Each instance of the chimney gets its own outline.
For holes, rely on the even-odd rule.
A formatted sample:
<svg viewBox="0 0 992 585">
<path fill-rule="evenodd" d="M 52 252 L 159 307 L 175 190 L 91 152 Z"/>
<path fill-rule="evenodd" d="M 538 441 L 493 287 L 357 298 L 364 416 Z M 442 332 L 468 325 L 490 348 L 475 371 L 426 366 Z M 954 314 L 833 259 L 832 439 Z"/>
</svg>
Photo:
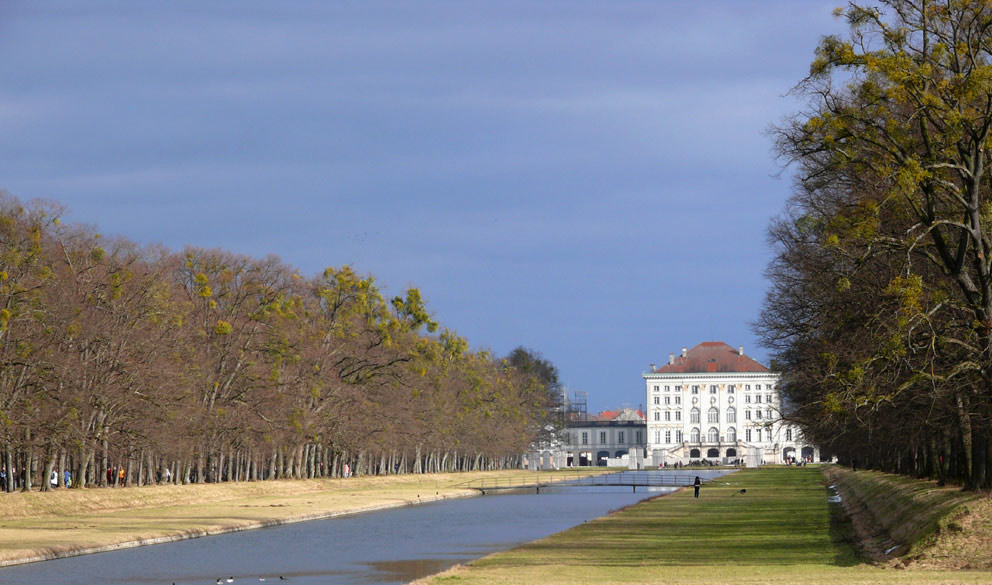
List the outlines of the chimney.
<svg viewBox="0 0 992 585">
<path fill-rule="evenodd" d="M 650 369 L 653 373 L 654 372 L 656 368 L 656 364 L 652 363 L 650 365 Z"/>
<path fill-rule="evenodd" d="M 674 363 L 674 353 L 670 353 L 669 356 L 669 362 L 668 360 L 669 365 L 673 365 Z"/>
<path fill-rule="evenodd" d="M 681 357 L 685 358 L 687 355 L 687 348 L 683 347 L 681 353 Z"/>
<path fill-rule="evenodd" d="M 743 356 L 744 354 L 743 350 L 743 346 L 739 346 L 738 350 L 738 354 L 739 356 Z"/>
</svg>

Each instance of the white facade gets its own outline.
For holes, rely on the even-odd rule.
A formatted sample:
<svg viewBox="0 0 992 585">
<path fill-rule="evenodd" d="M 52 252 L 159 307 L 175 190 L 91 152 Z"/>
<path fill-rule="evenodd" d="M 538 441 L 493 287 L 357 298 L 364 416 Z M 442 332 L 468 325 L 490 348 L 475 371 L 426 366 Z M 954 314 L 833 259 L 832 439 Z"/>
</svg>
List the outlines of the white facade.
<svg viewBox="0 0 992 585">
<path fill-rule="evenodd" d="M 789 458 L 818 460 L 818 449 L 804 443 L 798 428 L 781 420 L 781 401 L 778 389 L 778 375 L 743 354 L 743 348 L 735 349 L 721 342 L 705 342 L 690 350 L 683 349 L 678 359 L 670 353 L 669 363 L 645 374 L 647 430 L 646 445 L 649 465 L 683 463 L 700 460 L 729 463 L 739 459 L 748 465 L 788 462 Z"/>
<path fill-rule="evenodd" d="M 562 448 L 566 451 L 566 464 L 570 466 L 606 465 L 609 458 L 619 458 L 633 451 L 639 454 L 644 449 L 645 431 L 643 420 L 615 420 L 613 421 L 583 421 L 569 422 L 565 437 L 565 443 Z"/>
</svg>

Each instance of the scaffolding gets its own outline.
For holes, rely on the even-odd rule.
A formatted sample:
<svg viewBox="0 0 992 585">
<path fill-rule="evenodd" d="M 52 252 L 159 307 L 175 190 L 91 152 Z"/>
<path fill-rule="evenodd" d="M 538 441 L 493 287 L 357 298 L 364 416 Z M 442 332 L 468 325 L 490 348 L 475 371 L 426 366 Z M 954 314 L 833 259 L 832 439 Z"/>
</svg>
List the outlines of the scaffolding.
<svg viewBox="0 0 992 585">
<path fill-rule="evenodd" d="M 566 399 L 567 420 L 571 422 L 582 421 L 588 421 L 587 401 L 588 393 L 584 391 L 573 391 L 570 399 Z"/>
</svg>

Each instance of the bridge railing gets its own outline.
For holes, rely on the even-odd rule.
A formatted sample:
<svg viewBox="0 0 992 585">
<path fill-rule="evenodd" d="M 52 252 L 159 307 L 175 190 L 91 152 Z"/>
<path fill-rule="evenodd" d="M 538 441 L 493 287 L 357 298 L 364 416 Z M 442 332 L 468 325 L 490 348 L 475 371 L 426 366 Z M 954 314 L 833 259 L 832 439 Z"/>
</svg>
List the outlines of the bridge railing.
<svg viewBox="0 0 992 585">
<path fill-rule="evenodd" d="M 540 472 L 538 473 L 479 479 L 455 485 L 451 487 L 474 489 L 504 489 L 521 488 L 559 484 L 569 484 L 596 476 L 585 476 L 579 477 L 559 472 Z"/>
<path fill-rule="evenodd" d="M 667 487 L 677 487 L 693 485 L 696 475 L 689 473 L 661 472 L 657 471 L 618 471 L 610 473 L 577 477 L 561 474 L 541 473 L 474 480 L 453 486 L 471 489 L 488 490 L 541 487 L 552 485 L 582 487 L 580 486 Z"/>
</svg>

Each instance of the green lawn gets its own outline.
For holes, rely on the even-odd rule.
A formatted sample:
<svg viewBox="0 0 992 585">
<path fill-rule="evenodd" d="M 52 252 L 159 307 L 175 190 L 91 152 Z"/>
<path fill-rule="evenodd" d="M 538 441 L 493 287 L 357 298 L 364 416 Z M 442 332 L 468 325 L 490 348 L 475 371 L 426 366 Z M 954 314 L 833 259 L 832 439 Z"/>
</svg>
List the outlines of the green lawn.
<svg viewBox="0 0 992 585">
<path fill-rule="evenodd" d="M 817 467 L 744 470 L 704 485 L 699 500 L 692 497 L 692 489 L 647 501 L 600 519 L 507 552 L 495 554 L 425 581 L 434 584 L 547 583 L 577 584 L 594 583 L 844 583 L 992 583 L 992 572 L 915 571 L 877 568 L 860 563 L 852 548 L 850 528 L 836 506 L 828 503 L 822 475 Z"/>
</svg>

